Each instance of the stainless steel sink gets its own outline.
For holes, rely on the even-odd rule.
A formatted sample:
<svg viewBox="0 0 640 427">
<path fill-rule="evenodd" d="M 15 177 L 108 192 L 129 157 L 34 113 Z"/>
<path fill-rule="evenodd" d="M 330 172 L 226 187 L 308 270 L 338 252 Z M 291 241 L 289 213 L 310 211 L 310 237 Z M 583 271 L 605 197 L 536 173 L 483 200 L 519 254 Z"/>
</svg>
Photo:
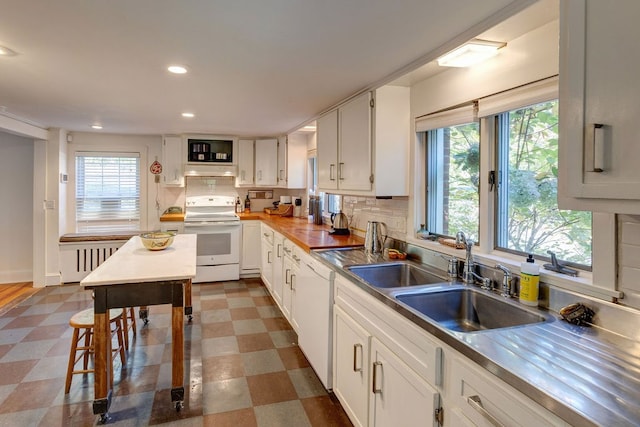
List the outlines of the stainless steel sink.
<svg viewBox="0 0 640 427">
<path fill-rule="evenodd" d="M 447 328 L 454 331 L 469 332 L 502 328 L 545 322 L 551 318 L 522 308 L 499 297 L 494 297 L 478 290 L 471 288 L 452 288 L 447 290 L 399 293 L 394 295 L 398 302 L 407 306 Z"/>
<path fill-rule="evenodd" d="M 447 280 L 413 264 L 404 262 L 398 262 L 396 263 L 388 263 L 346 266 L 345 268 L 349 271 L 367 283 L 377 288 L 391 288 L 441 283 Z"/>
</svg>

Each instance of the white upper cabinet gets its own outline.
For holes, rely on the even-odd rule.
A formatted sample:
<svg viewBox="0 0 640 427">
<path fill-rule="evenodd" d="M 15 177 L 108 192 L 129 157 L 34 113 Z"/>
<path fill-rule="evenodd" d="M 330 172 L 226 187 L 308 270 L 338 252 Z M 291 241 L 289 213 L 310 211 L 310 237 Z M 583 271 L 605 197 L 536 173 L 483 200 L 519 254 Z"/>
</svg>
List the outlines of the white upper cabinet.
<svg viewBox="0 0 640 427">
<path fill-rule="evenodd" d="M 238 175 L 236 178 L 236 186 L 254 185 L 254 140 L 239 140 L 238 145 Z"/>
<path fill-rule="evenodd" d="M 183 153 L 182 149 L 183 143 L 181 136 L 163 136 L 162 155 L 162 164 L 163 168 L 162 175 L 162 181 L 165 186 L 184 186 L 183 163 Z"/>
<path fill-rule="evenodd" d="M 263 140 L 255 140 L 255 186 L 268 186 L 275 187 L 278 183 L 277 177 L 278 171 L 278 139 L 267 139 Z"/>
<path fill-rule="evenodd" d="M 303 135 L 293 134 L 286 137 L 279 138 L 278 145 L 278 187 L 282 188 L 297 189 L 302 189 L 306 187 L 307 141 Z"/>
<path fill-rule="evenodd" d="M 410 110 L 409 88 L 404 87 L 386 86 L 375 91 L 365 93 L 318 119 L 317 126 L 317 151 L 319 186 L 321 190 L 347 193 L 386 196 L 408 195 L 408 150 L 409 146 Z"/>
<path fill-rule="evenodd" d="M 317 119 L 317 156 L 318 178 L 318 185 L 321 190 L 338 190 L 337 170 L 338 156 L 338 111 L 334 110 Z"/>
<path fill-rule="evenodd" d="M 640 14 L 640 2 L 633 0 L 619 0 L 613 4 L 596 0 L 567 0 L 560 2 L 560 25 L 561 33 L 560 56 L 560 118 L 559 167 L 559 204 L 561 208 L 636 214 L 640 213 L 640 174 L 638 170 L 640 146 L 636 121 L 640 114 L 640 86 L 637 81 L 637 70 L 640 65 L 640 54 L 636 46 L 640 33 L 636 20 Z"/>
</svg>

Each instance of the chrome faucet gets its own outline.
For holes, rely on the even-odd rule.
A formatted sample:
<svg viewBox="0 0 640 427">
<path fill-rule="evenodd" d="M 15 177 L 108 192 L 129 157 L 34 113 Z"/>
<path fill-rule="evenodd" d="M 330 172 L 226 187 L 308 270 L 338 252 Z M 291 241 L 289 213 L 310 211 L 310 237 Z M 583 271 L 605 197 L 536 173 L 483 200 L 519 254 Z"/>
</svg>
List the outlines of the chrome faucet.
<svg viewBox="0 0 640 427">
<path fill-rule="evenodd" d="M 466 246 L 466 256 L 464 268 L 462 278 L 463 283 L 468 284 L 474 284 L 475 280 L 474 274 L 474 267 L 475 267 L 472 254 L 472 249 L 475 242 L 471 239 L 466 238 L 464 242 Z M 464 236 L 463 232 L 461 236 Z"/>
<path fill-rule="evenodd" d="M 504 274 L 502 284 L 502 296 L 507 298 L 511 296 L 511 290 L 512 276 L 510 270 L 506 267 L 498 263 L 495 267 L 501 270 Z"/>
</svg>

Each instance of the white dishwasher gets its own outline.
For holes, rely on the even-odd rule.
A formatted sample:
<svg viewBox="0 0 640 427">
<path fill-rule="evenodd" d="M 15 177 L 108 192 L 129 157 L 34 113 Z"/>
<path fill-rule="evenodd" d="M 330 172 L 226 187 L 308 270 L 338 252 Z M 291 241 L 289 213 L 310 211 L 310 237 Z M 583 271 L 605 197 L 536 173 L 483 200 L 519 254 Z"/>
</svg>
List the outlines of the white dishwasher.
<svg viewBox="0 0 640 427">
<path fill-rule="evenodd" d="M 299 326 L 298 335 L 298 344 L 323 384 L 328 389 L 332 389 L 332 329 L 333 291 L 334 271 L 308 255 L 304 253 L 301 257 L 299 277 L 296 278 L 295 317 Z"/>
</svg>

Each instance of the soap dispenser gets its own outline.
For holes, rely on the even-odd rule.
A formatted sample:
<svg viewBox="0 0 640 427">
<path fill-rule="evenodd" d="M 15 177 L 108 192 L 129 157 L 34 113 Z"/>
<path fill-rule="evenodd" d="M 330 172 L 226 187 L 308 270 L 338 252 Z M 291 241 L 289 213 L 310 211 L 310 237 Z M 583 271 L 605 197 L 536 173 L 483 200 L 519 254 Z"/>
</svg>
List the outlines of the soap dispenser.
<svg viewBox="0 0 640 427">
<path fill-rule="evenodd" d="M 520 285 L 519 301 L 525 305 L 534 306 L 538 306 L 539 284 L 539 266 L 535 262 L 532 254 L 529 254 L 525 262 L 521 263 Z"/>
</svg>

